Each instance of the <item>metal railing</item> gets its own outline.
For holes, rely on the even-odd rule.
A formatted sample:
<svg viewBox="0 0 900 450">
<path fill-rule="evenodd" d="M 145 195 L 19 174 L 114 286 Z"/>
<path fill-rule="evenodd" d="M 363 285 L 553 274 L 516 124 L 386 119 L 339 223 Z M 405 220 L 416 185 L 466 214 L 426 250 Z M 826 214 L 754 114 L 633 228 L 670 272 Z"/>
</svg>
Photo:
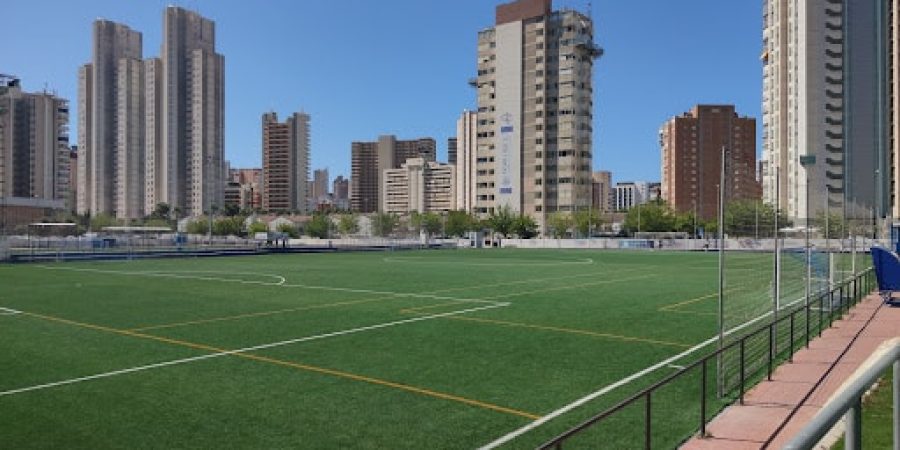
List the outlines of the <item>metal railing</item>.
<svg viewBox="0 0 900 450">
<path fill-rule="evenodd" d="M 845 448 L 849 450 L 857 450 L 862 448 L 861 412 L 863 395 L 888 368 L 893 366 L 893 413 L 892 417 L 893 431 L 893 450 L 900 450 L 900 398 L 900 337 L 883 342 L 879 347 L 844 384 L 816 415 L 784 448 L 786 450 L 809 449 L 816 445 L 842 417 L 846 417 L 845 440 Z"/>
<path fill-rule="evenodd" d="M 736 398 L 742 405 L 749 381 L 765 378 L 771 381 L 772 373 L 777 364 L 784 361 L 792 362 L 794 351 L 803 346 L 808 346 L 814 334 L 820 335 L 824 329 L 831 327 L 836 317 L 841 317 L 876 287 L 873 269 L 869 268 L 837 284 L 828 291 L 820 293 L 815 300 L 810 299 L 809 303 L 792 307 L 780 313 L 778 318 L 749 332 L 698 360 L 684 367 L 606 410 L 586 420 L 537 448 L 542 449 L 561 449 L 566 441 L 639 402 L 643 402 L 644 412 L 644 448 L 650 449 L 653 435 L 653 394 L 667 385 L 690 375 L 695 371 L 699 371 L 699 435 L 706 436 L 707 419 L 712 419 L 708 406 L 709 381 L 708 370 L 709 366 L 716 368 L 717 359 L 730 351 L 739 351 L 739 381 Z M 765 365 L 757 370 L 747 370 L 746 352 L 748 340 L 767 335 L 768 351 Z M 789 327 L 786 345 L 779 346 L 779 331 Z M 797 318 L 802 316 L 806 323 L 802 330 L 796 330 Z M 819 317 L 815 329 L 809 326 L 815 315 Z"/>
</svg>

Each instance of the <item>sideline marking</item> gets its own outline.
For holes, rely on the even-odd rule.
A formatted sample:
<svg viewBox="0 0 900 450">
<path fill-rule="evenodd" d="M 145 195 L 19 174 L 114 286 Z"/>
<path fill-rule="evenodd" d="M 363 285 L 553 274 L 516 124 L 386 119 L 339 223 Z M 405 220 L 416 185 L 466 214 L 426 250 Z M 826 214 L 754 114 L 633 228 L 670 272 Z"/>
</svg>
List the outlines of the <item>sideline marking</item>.
<svg viewBox="0 0 900 450">
<path fill-rule="evenodd" d="M 393 263 L 438 264 L 449 264 L 470 266 L 506 266 L 529 267 L 541 267 L 561 265 L 590 265 L 594 264 L 594 260 L 590 258 L 567 260 L 545 261 L 547 260 L 527 260 L 511 261 L 498 258 L 492 259 L 498 262 L 473 262 L 459 261 L 444 259 L 434 259 L 426 257 L 385 257 L 382 261 Z"/>
<path fill-rule="evenodd" d="M 0 397 L 67 385 L 125 374 L 165 367 L 231 355 L 242 355 L 249 352 L 279 347 L 297 343 L 313 341 L 333 337 L 352 334 L 456 315 L 509 306 L 509 303 L 497 303 L 497 304 L 444 313 L 430 315 L 327 333 L 231 350 L 217 349 L 213 347 L 185 342 L 158 336 L 149 335 L 126 330 L 122 330 L 34 313 L 20 312 L 24 315 L 61 323 L 129 336 L 147 339 L 214 352 L 209 354 L 184 358 L 75 378 L 10 390 L 0 392 Z"/>
<path fill-rule="evenodd" d="M 14 309 L 2 307 L 0 307 L 0 316 L 10 316 L 15 315 L 22 314 L 22 312 Z"/>
<path fill-rule="evenodd" d="M 375 302 L 393 299 L 393 297 L 385 297 L 383 298 L 377 298 L 352 301 L 348 301 L 318 305 L 257 312 L 236 315 L 211 318 L 147 326 L 129 329 L 129 331 L 143 331 L 172 328 L 184 326 L 195 325 L 248 318 L 261 317 L 286 313 L 328 308 L 360 304 Z M 460 303 L 454 303 L 455 306 Z"/>
<path fill-rule="evenodd" d="M 110 274 L 169 278 L 208 281 L 226 282 L 267 286 L 283 286 L 286 281 L 284 277 L 279 275 L 238 272 L 191 271 L 185 271 L 186 274 L 182 274 L 163 271 L 118 271 L 86 268 L 60 267 L 42 265 L 38 267 L 48 270 L 62 270 L 80 272 L 88 272 Z M 279 279 L 279 282 L 269 282 L 250 280 L 244 280 L 229 278 L 189 275 L 191 273 L 229 274 L 240 275 L 250 275 L 262 277 L 269 277 Z"/>
<path fill-rule="evenodd" d="M 84 268 L 41 266 L 36 266 L 49 270 L 60 270 L 134 276 L 142 276 L 199 280 L 206 281 L 235 282 L 235 283 L 282 287 L 287 288 L 302 288 L 307 289 L 357 293 L 410 298 L 421 298 L 487 304 L 491 305 L 497 303 L 488 300 L 448 297 L 426 294 L 408 293 L 373 290 L 297 284 L 280 284 L 252 281 L 238 280 L 223 278 L 184 276 L 173 274 L 133 271 L 119 271 Z"/>
<path fill-rule="evenodd" d="M 496 448 L 569 412 L 618 388 L 677 361 L 709 345 L 717 342 L 719 336 L 715 336 L 681 353 L 671 357 L 617 381 L 570 403 L 520 428 L 500 437 L 489 443 L 478 448 L 481 450 L 487 450 Z M 735 333 L 773 314 L 769 312 L 723 333 L 727 336 Z M 782 307 L 783 310 L 805 299 L 801 298 Z"/>
<path fill-rule="evenodd" d="M 583 335 L 614 340 L 636 342 L 682 348 L 689 348 L 689 345 L 680 343 L 636 337 L 597 332 L 593 331 L 532 324 L 480 318 L 468 317 L 453 317 L 450 319 L 499 325 L 511 327 L 517 327 L 574 334 Z"/>
<path fill-rule="evenodd" d="M 402 390 L 440 399 L 453 401 L 465 404 L 521 417 L 532 420 L 539 419 L 539 415 L 511 408 L 418 387 L 336 370 L 277 359 L 263 356 L 244 353 L 247 349 L 229 351 L 216 347 L 168 338 L 144 334 L 50 316 L 33 313 L 23 313 L 23 314 L 45 320 L 112 333 L 158 341 L 173 345 L 205 351 L 214 352 L 206 355 L 161 363 L 81 378 L 64 382 L 42 385 L 41 388 L 49 387 L 100 378 L 154 368 L 228 355 L 251 360 L 323 374 Z M 23 392 L 36 389 L 38 387 L 0 393 L 0 396 Z M 252 347 L 258 349 L 266 346 Z"/>
</svg>

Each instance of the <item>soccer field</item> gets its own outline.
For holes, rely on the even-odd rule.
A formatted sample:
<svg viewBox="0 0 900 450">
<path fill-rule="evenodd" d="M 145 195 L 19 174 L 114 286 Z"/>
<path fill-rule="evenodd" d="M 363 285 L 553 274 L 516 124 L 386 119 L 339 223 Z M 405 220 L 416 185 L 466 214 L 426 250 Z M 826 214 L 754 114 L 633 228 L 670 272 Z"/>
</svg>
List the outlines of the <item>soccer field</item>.
<svg viewBox="0 0 900 450">
<path fill-rule="evenodd" d="M 218 448 L 222 447 L 391 448 L 472 448 L 486 445 L 588 395 L 602 391 L 599 397 L 511 440 L 506 448 L 531 448 L 711 350 L 695 347 L 715 335 L 717 328 L 717 259 L 716 253 L 514 250 L 458 250 L 317 254 L 0 266 L 0 448 Z M 654 446 L 673 447 L 698 427 L 699 411 L 694 411 L 699 388 L 696 378 L 688 377 L 654 396 Z M 639 408 L 573 442 L 588 447 L 626 448 L 643 443 L 643 410 Z M 767 304 L 767 255 L 733 254 L 728 263 L 746 269 L 748 280 L 733 283 L 760 290 L 755 302 Z M 683 352 L 684 357 L 641 376 L 631 376 Z"/>
</svg>

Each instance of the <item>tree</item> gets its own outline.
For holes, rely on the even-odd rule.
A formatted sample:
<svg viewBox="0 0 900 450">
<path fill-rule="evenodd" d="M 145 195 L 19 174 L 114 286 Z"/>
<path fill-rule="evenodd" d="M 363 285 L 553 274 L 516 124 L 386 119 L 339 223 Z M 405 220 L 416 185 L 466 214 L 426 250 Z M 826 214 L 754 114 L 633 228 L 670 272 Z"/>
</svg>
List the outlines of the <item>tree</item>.
<svg viewBox="0 0 900 450">
<path fill-rule="evenodd" d="M 498 210 L 491 213 L 487 220 L 487 225 L 494 233 L 498 234 L 502 237 L 507 237 L 510 235 L 515 217 L 508 206 L 503 206 Z"/>
<path fill-rule="evenodd" d="M 217 220 L 213 223 L 213 227 L 212 234 L 219 236 L 237 236 L 243 233 L 243 220 L 239 217 L 225 217 Z"/>
<path fill-rule="evenodd" d="M 547 220 L 547 225 L 549 233 L 555 238 L 560 238 L 564 237 L 572 226 L 573 222 L 571 215 L 561 212 L 556 212 L 549 216 Z"/>
<path fill-rule="evenodd" d="M 423 223 L 424 218 L 422 214 L 417 211 L 413 211 L 409 214 L 408 221 L 408 231 L 415 233 L 417 235 L 420 233 Z"/>
<path fill-rule="evenodd" d="M 772 205 L 753 200 L 737 200 L 727 204 L 725 210 L 725 231 L 727 235 L 738 237 L 772 237 L 775 224 L 775 211 Z M 784 212 L 780 211 L 778 215 L 778 227 L 782 228 L 791 226 Z"/>
<path fill-rule="evenodd" d="M 187 225 L 187 234 L 207 234 L 209 231 L 209 224 L 208 219 L 204 218 L 199 219 L 190 221 Z"/>
<path fill-rule="evenodd" d="M 648 203 L 637 205 L 629 210 L 625 218 L 624 228 L 631 233 L 638 232 L 669 232 L 675 230 L 677 222 L 675 213 L 663 200 L 657 200 Z"/>
<path fill-rule="evenodd" d="M 475 228 L 476 220 L 469 214 L 464 211 L 450 211 L 448 214 L 445 227 L 445 231 L 448 236 L 463 237 L 465 236 L 467 232 L 471 231 Z"/>
<path fill-rule="evenodd" d="M 225 204 L 222 210 L 223 215 L 231 217 L 237 216 L 241 213 L 241 209 L 238 205 L 232 204 Z"/>
<path fill-rule="evenodd" d="M 824 212 L 820 211 L 817 216 L 816 222 L 819 224 L 820 233 L 827 239 L 839 239 L 846 236 L 848 227 L 845 223 L 844 217 L 840 214 L 831 211 L 827 216 L 828 220 L 825 220 L 826 216 Z"/>
<path fill-rule="evenodd" d="M 372 226 L 372 231 L 375 236 L 382 237 L 386 237 L 392 234 L 397 226 L 398 222 L 397 216 L 389 213 L 376 213 L 372 218 L 371 222 Z"/>
<path fill-rule="evenodd" d="M 255 221 L 249 225 L 248 230 L 248 234 L 253 235 L 259 233 L 268 232 L 268 226 L 264 223 L 259 221 Z"/>
<path fill-rule="evenodd" d="M 356 234 L 359 230 L 358 218 L 353 214 L 346 214 L 339 217 L 338 230 L 342 236 L 346 236 Z"/>
<path fill-rule="evenodd" d="M 422 215 L 422 227 L 426 233 L 430 236 L 440 233 L 443 227 L 443 221 L 441 216 L 433 212 L 429 212 Z"/>
<path fill-rule="evenodd" d="M 283 233 L 291 238 L 299 238 L 299 233 L 298 229 L 295 225 L 288 223 L 281 223 L 276 226 L 277 231 Z"/>
<path fill-rule="evenodd" d="M 94 232 L 101 231 L 103 228 L 117 225 L 117 221 L 112 215 L 105 213 L 101 213 L 91 218 L 90 223 L 90 227 Z"/>
<path fill-rule="evenodd" d="M 602 221 L 599 215 L 599 212 L 595 210 L 580 210 L 575 213 L 574 218 L 574 226 L 579 236 L 583 236 L 590 237 L 591 232 L 600 228 Z"/>
<path fill-rule="evenodd" d="M 161 219 L 165 220 L 169 219 L 169 216 L 171 212 L 170 204 L 162 202 L 155 205 L 155 207 L 150 216 L 151 219 Z"/>
<path fill-rule="evenodd" d="M 324 214 L 317 213 L 313 215 L 312 219 L 307 223 L 305 228 L 306 234 L 312 237 L 323 239 L 328 238 L 330 226 L 330 219 Z"/>
<path fill-rule="evenodd" d="M 538 235 L 538 225 L 531 216 L 520 214 L 514 221 L 512 227 L 512 233 L 522 239 L 530 239 Z"/>
</svg>

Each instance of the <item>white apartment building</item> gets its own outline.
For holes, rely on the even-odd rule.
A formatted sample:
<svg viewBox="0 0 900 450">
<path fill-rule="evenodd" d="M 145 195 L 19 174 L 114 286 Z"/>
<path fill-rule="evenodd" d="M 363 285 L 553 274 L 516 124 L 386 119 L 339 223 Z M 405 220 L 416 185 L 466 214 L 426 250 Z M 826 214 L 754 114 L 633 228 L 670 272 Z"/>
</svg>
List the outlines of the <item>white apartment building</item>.
<svg viewBox="0 0 900 450">
<path fill-rule="evenodd" d="M 543 230 L 548 214 L 591 208 L 591 194 L 593 99 L 592 79 L 594 60 L 603 53 L 595 42 L 592 18 L 573 10 L 553 11 L 551 0 L 519 0 L 496 7 L 496 26 L 479 32 L 476 87 L 478 111 L 476 163 L 475 213 L 483 216 L 506 206 L 513 212 L 531 215 Z"/>
<path fill-rule="evenodd" d="M 428 161 L 423 158 L 410 158 L 397 169 L 388 169 L 384 170 L 382 190 L 383 196 L 382 212 L 404 214 L 416 211 L 422 213 L 430 212 L 445 213 L 457 209 L 455 184 L 456 176 L 456 169 L 454 165 Z"/>
<path fill-rule="evenodd" d="M 888 1 L 766 0 L 763 13 L 763 147 L 762 176 L 763 200 L 784 209 L 790 218 L 801 221 L 816 217 L 827 207 L 832 214 L 843 212 L 851 216 L 854 210 L 887 210 L 888 158 L 886 147 L 887 95 L 885 63 L 887 39 L 885 28 Z M 805 168 L 799 163 L 802 156 L 814 156 L 815 163 Z"/>
<path fill-rule="evenodd" d="M 186 214 L 195 216 L 224 205 L 224 114 L 223 57 L 215 51 L 215 26 L 213 22 L 191 11 L 170 5 L 164 12 L 162 58 L 142 59 L 142 35 L 126 26 L 106 20 L 98 20 L 94 22 L 92 61 L 79 69 L 79 143 L 77 212 L 94 214 L 107 213 L 122 219 L 137 219 L 151 213 L 158 203 L 168 203 L 172 209 L 179 208 Z"/>
<path fill-rule="evenodd" d="M 637 205 L 646 203 L 651 200 L 650 195 L 650 183 L 644 182 L 621 182 L 616 184 L 613 190 L 613 203 L 614 211 L 626 211 Z"/>
<path fill-rule="evenodd" d="M 455 163 L 456 179 L 455 183 L 456 189 L 456 208 L 468 212 L 473 212 L 476 204 L 476 188 L 477 178 L 476 174 L 477 136 L 477 126 L 478 114 L 471 111 L 464 111 L 457 121 L 456 154 Z"/>
<path fill-rule="evenodd" d="M 69 102 L 48 92 L 28 93 L 22 91 L 19 78 L 0 76 L 0 198 L 22 198 L 48 200 L 68 200 L 70 185 L 70 153 L 68 136 Z"/>
</svg>

